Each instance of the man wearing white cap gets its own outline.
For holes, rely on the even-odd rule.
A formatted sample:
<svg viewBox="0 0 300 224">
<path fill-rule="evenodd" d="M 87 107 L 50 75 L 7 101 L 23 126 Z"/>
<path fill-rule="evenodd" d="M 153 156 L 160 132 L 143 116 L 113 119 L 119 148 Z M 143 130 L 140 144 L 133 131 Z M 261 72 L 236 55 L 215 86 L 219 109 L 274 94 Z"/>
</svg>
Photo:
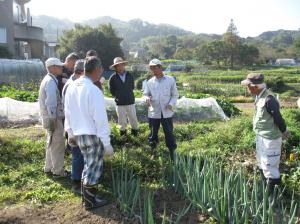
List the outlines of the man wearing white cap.
<svg viewBox="0 0 300 224">
<path fill-rule="evenodd" d="M 41 83 L 39 91 L 39 100 L 40 112 L 42 120 L 43 127 L 47 130 L 47 143 L 45 164 L 44 171 L 45 173 L 54 175 L 52 177 L 65 177 L 70 174 L 64 170 L 64 156 L 65 152 L 64 137 L 64 133 L 62 121 L 64 115 L 62 103 L 60 93 L 58 87 L 58 83 L 57 76 L 62 73 L 62 69 L 63 63 L 59 59 L 55 58 L 49 58 L 45 63 L 48 74 L 44 78 Z"/>
<path fill-rule="evenodd" d="M 150 69 L 154 76 L 147 83 L 146 88 L 143 94 L 145 98 L 148 105 L 148 114 L 150 131 L 149 142 L 152 149 L 155 149 L 158 143 L 158 132 L 161 123 L 164 131 L 166 145 L 170 152 L 170 157 L 173 161 L 175 156 L 174 152 L 177 147 L 175 137 L 173 133 L 173 122 L 172 118 L 174 113 L 174 108 L 177 102 L 178 94 L 176 83 L 173 77 L 164 74 L 162 68 L 161 62 L 157 59 L 152 59 L 149 64 Z"/>
<path fill-rule="evenodd" d="M 134 86 L 134 78 L 129 72 L 125 71 L 125 65 L 128 63 L 120 57 L 116 57 L 114 60 L 114 64 L 110 66 L 111 69 L 115 69 L 117 71 L 109 78 L 109 87 L 111 94 L 115 97 L 116 107 L 118 119 L 118 123 L 120 127 L 120 135 L 126 135 L 127 117 L 129 121 L 131 126 L 131 132 L 135 137 L 138 133 L 138 122 L 136 114 L 135 101 L 134 92 L 133 94 Z"/>
</svg>

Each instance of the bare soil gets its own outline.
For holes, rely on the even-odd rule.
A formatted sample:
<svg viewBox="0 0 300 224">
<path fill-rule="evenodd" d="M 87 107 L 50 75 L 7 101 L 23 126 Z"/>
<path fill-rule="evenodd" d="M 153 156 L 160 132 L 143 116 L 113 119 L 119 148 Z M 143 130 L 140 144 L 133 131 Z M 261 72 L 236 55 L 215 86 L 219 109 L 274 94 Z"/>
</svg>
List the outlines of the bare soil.
<svg viewBox="0 0 300 224">
<path fill-rule="evenodd" d="M 288 108 L 297 108 L 297 102 L 295 99 L 294 101 L 290 100 L 290 101 L 285 100 L 280 102 L 281 106 L 281 107 Z M 235 106 L 242 110 L 245 109 L 254 109 L 254 102 L 252 103 L 234 103 Z"/>
<path fill-rule="evenodd" d="M 139 223 L 138 220 L 130 220 L 123 215 L 114 203 L 92 211 L 87 211 L 81 206 L 80 202 L 67 202 L 40 206 L 33 206 L 27 205 L 16 207 L 11 207 L 0 210 L 0 224 L 56 224 L 60 223 L 69 224 L 79 223 L 86 224 L 115 224 L 119 223 L 126 224 L 131 224 Z M 175 221 L 177 215 L 180 210 L 189 205 L 187 201 L 181 198 L 172 190 L 158 190 L 154 196 L 154 200 L 153 213 L 156 223 L 161 223 L 165 208 L 168 217 Z M 203 223 L 208 219 L 207 215 L 202 214 L 198 210 L 191 208 L 187 214 L 182 218 L 180 223 L 189 224 Z"/>
</svg>

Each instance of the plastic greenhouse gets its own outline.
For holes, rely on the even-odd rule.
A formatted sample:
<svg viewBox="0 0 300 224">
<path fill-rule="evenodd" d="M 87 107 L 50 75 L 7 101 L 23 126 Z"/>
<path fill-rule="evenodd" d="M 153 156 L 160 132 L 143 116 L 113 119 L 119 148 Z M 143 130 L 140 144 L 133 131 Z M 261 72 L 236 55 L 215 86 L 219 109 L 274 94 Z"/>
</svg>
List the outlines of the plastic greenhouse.
<svg viewBox="0 0 300 224">
<path fill-rule="evenodd" d="M 46 70 L 42 61 L 40 60 L 16 60 L 4 59 L 0 59 L 0 83 L 13 83 L 20 84 L 30 82 L 30 81 L 39 82 L 45 74 Z"/>
</svg>

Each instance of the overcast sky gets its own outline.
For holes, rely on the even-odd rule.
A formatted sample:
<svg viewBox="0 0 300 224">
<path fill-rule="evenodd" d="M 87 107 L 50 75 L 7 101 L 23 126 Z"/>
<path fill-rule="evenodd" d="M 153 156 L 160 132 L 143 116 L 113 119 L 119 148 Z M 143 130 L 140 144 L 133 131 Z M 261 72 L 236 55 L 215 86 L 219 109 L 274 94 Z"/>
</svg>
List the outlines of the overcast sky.
<svg viewBox="0 0 300 224">
<path fill-rule="evenodd" d="M 156 24 L 165 23 L 171 24 L 196 33 L 210 33 L 221 34 L 225 32 L 232 17 L 241 37 L 252 36 L 256 36 L 265 31 L 283 29 L 298 30 L 300 27 L 300 0 L 185 0 L 181 1 L 177 0 L 98 0 L 86 0 L 82 1 L 78 0 L 32 0 L 28 5 L 31 9 L 32 15 L 47 15 L 59 18 L 66 18 L 76 22 L 101 16 L 108 16 L 127 21 L 131 19 L 138 18 Z"/>
</svg>

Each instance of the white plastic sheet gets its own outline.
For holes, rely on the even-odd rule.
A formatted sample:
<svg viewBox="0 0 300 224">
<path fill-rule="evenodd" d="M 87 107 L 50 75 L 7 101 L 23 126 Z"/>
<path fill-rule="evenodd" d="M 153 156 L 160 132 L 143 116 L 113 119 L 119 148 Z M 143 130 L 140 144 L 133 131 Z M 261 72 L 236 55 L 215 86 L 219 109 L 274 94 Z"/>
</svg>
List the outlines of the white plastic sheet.
<svg viewBox="0 0 300 224">
<path fill-rule="evenodd" d="M 175 110 L 174 121 L 186 121 L 209 120 L 228 120 L 228 118 L 225 114 L 222 109 L 214 98 L 195 99 L 191 99 L 183 97 L 178 100 Z M 33 103 L 17 101 L 9 98 L 0 98 L 0 124 L 2 125 L 8 123 L 26 124 L 31 123 L 38 123 L 40 118 L 39 115 L 39 107 L 38 102 Z M 136 98 L 136 108 L 138 120 L 141 122 L 146 122 L 148 118 L 147 117 L 147 107 L 142 98 Z M 109 120 L 117 120 L 116 109 L 115 103 L 113 98 L 105 98 L 107 113 Z"/>
</svg>

